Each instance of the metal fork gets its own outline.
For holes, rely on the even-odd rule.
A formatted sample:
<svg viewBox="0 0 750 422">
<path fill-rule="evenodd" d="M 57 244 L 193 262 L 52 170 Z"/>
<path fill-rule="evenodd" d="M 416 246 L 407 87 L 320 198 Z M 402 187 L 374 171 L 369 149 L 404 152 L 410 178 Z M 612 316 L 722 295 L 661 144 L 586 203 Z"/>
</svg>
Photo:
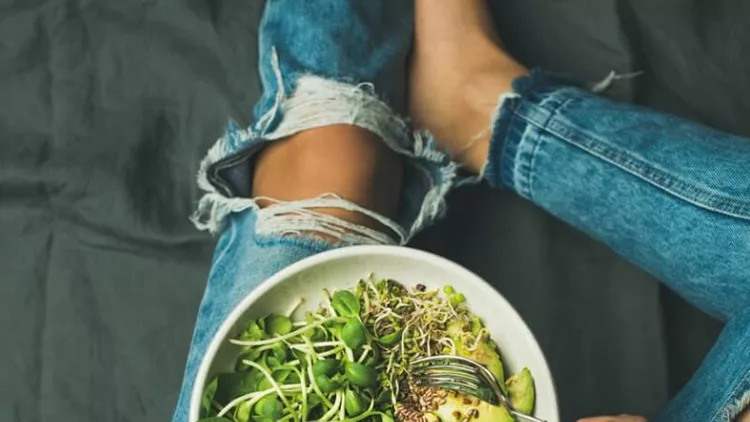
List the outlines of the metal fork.
<svg viewBox="0 0 750 422">
<path fill-rule="evenodd" d="M 546 422 L 541 419 L 518 412 L 512 406 L 508 397 L 500 387 L 499 380 L 483 365 L 473 360 L 458 356 L 446 355 L 442 355 L 418 359 L 410 363 L 411 376 L 415 383 L 422 386 L 442 388 L 461 392 L 480 399 L 494 405 L 505 405 L 513 416 L 519 420 L 530 422 Z"/>
</svg>

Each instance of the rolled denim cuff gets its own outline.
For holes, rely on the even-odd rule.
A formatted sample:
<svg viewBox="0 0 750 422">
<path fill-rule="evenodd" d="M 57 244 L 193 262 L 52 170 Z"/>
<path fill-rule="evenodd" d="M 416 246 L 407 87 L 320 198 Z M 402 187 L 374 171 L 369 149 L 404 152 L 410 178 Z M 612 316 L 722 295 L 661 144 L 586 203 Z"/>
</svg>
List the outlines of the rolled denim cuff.
<svg viewBox="0 0 750 422">
<path fill-rule="evenodd" d="M 516 111 L 526 103 L 531 103 L 552 112 L 561 105 L 558 100 L 546 94 L 563 89 L 580 89 L 585 87 L 581 82 L 540 69 L 534 69 L 527 75 L 520 77 L 513 81 L 513 92 L 504 94 L 500 97 L 492 122 L 492 133 L 487 161 L 481 175 L 491 186 L 509 188 L 515 190 L 524 197 L 529 196 L 529 171 L 536 143 L 523 138 L 529 121 L 516 117 Z"/>
</svg>

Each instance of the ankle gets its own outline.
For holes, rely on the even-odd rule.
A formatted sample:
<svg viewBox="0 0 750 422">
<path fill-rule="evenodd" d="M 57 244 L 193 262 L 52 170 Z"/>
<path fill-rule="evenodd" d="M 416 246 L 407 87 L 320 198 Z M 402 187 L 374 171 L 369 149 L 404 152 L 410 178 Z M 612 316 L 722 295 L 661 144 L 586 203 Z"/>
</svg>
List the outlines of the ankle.
<svg viewBox="0 0 750 422">
<path fill-rule="evenodd" d="M 468 170 L 477 173 L 481 171 L 487 159 L 492 133 L 493 119 L 502 95 L 512 92 L 512 82 L 517 78 L 527 73 L 526 69 L 513 60 L 506 56 L 502 56 L 482 66 L 476 68 L 464 77 L 463 87 L 464 107 L 467 113 L 465 117 L 456 123 L 464 128 L 456 130 L 464 134 L 466 141 L 464 149 L 456 158 L 465 164 Z"/>
</svg>

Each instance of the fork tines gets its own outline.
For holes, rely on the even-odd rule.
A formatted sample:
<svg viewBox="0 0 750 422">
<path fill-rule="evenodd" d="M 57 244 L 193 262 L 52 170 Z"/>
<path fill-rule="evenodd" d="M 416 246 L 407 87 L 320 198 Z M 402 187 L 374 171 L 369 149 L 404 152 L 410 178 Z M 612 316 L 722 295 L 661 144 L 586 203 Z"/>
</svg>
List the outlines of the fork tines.
<svg viewBox="0 0 750 422">
<path fill-rule="evenodd" d="M 457 356 L 442 355 L 418 359 L 410 364 L 411 377 L 416 384 L 421 386 L 442 388 L 462 392 L 493 404 L 499 404 L 503 399 L 496 394 L 497 383 L 493 375 L 481 365 L 469 359 Z"/>
</svg>

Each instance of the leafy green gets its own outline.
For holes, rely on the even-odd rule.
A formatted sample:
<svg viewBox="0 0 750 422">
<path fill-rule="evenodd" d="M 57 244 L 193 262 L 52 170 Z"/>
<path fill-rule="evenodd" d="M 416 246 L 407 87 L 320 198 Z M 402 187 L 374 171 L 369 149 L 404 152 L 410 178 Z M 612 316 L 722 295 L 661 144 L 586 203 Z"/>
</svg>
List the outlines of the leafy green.
<svg viewBox="0 0 750 422">
<path fill-rule="evenodd" d="M 215 394 L 217 387 L 217 378 L 214 378 L 207 386 L 205 390 L 204 394 L 202 398 L 201 413 L 202 416 L 208 416 L 210 413 Z"/>
<path fill-rule="evenodd" d="M 322 359 L 315 362 L 312 367 L 313 373 L 315 375 L 325 375 L 330 376 L 337 372 L 341 366 L 341 362 L 339 360 L 331 359 Z"/>
<path fill-rule="evenodd" d="M 350 319 L 342 328 L 340 334 L 342 339 L 346 346 L 352 349 L 359 349 L 366 341 L 366 329 L 358 318 L 355 317 Z"/>
<path fill-rule="evenodd" d="M 353 390 L 347 390 L 345 394 L 345 410 L 347 415 L 351 417 L 357 416 L 365 412 L 366 406 L 363 400 L 362 396 Z"/>
<path fill-rule="evenodd" d="M 282 315 L 271 315 L 266 318 L 265 329 L 266 332 L 271 335 L 284 335 L 289 333 L 292 329 L 292 324 L 291 319 L 287 317 Z"/>
<path fill-rule="evenodd" d="M 362 387 L 371 387 L 377 385 L 377 372 L 372 367 L 354 362 L 348 362 L 345 367 L 345 374 L 348 381 L 357 386 Z"/>
<path fill-rule="evenodd" d="M 315 382 L 320 390 L 324 393 L 331 393 L 336 391 L 340 388 L 341 384 L 338 380 L 332 378 L 325 374 L 321 374 L 314 377 Z"/>
<path fill-rule="evenodd" d="M 284 410 L 281 401 L 277 397 L 273 396 L 267 396 L 262 399 L 254 406 L 253 410 L 256 415 L 272 419 L 278 419 L 282 414 Z"/>
<path fill-rule="evenodd" d="M 245 372 L 227 373 L 217 376 L 217 387 L 214 396 L 214 400 L 220 403 L 225 403 L 239 396 L 255 391 L 259 380 L 259 373 L 256 371 L 249 371 Z"/>
<path fill-rule="evenodd" d="M 248 328 L 240 335 L 240 339 L 245 340 L 259 340 L 264 339 L 266 335 L 265 330 L 261 326 L 258 321 L 252 321 L 248 324 Z"/>
<path fill-rule="evenodd" d="M 382 345 L 387 346 L 391 346 L 399 342 L 402 338 L 403 330 L 397 330 L 393 332 L 385 335 L 379 338 L 378 340 Z"/>
<path fill-rule="evenodd" d="M 332 306 L 340 316 L 349 317 L 358 316 L 361 309 L 359 301 L 353 293 L 347 290 L 339 290 L 334 294 L 331 302 Z"/>
<path fill-rule="evenodd" d="M 233 373 L 218 375 L 206 388 L 201 407 L 202 422 L 283 422 L 321 420 L 337 420 L 373 422 L 394 422 L 393 413 L 408 374 L 409 363 L 418 358 L 441 354 L 457 354 L 484 359 L 493 373 L 501 374 L 502 363 L 483 323 L 466 309 L 464 296 L 449 285 L 441 290 L 428 290 L 419 284 L 410 290 L 393 280 L 376 280 L 370 278 L 362 280 L 351 290 L 336 290 L 328 294 L 329 304 L 296 320 L 290 315 L 273 314 L 250 321 L 245 329 L 231 342 L 242 347 Z"/>
</svg>

